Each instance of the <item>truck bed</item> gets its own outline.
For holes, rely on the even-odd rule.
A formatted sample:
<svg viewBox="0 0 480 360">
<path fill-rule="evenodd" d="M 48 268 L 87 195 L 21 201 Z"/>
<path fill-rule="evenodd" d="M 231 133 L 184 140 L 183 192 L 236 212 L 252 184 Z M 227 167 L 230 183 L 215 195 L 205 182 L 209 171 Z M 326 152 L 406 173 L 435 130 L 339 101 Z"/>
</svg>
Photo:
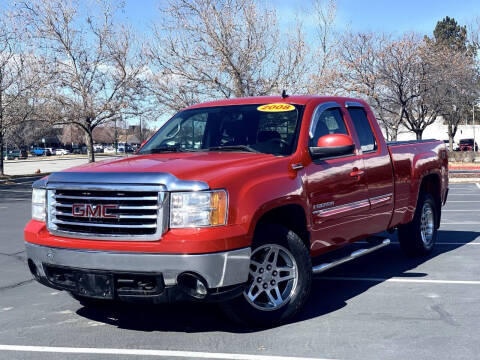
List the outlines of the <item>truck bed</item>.
<svg viewBox="0 0 480 360">
<path fill-rule="evenodd" d="M 444 202 L 447 195 L 448 183 L 448 159 L 446 147 L 443 141 L 432 139 L 420 140 L 389 142 L 387 144 L 392 161 L 394 180 L 394 191 L 395 197 L 394 212 L 391 223 L 391 227 L 409 222 L 412 218 L 416 207 L 416 201 L 422 185 L 421 182 L 428 176 L 434 177 L 439 180 L 437 185 L 442 191 L 438 200 L 440 206 Z"/>
</svg>

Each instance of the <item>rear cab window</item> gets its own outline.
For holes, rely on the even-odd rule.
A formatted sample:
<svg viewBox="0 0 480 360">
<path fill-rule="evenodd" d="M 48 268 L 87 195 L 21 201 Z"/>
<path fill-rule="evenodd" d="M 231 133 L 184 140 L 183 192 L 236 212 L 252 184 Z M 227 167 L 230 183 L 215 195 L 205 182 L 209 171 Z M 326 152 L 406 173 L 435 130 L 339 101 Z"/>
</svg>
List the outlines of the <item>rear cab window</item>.
<svg viewBox="0 0 480 360">
<path fill-rule="evenodd" d="M 353 123 L 353 124 L 358 136 L 362 152 L 365 153 L 377 151 L 378 147 L 377 141 L 375 136 L 370 122 L 367 117 L 366 110 L 362 107 L 348 107 L 347 110 Z"/>
</svg>

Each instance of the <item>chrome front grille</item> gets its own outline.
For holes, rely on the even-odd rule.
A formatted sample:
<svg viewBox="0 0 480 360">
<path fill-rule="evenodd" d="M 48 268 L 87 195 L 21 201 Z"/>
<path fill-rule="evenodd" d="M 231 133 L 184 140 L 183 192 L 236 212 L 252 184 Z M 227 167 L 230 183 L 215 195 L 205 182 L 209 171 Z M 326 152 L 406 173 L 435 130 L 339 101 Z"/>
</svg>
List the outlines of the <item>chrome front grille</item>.
<svg viewBox="0 0 480 360">
<path fill-rule="evenodd" d="M 126 191 L 114 186 L 110 188 L 104 186 L 100 188 L 89 189 L 81 188 L 57 188 L 48 190 L 48 229 L 52 234 L 80 238 L 94 239 L 129 240 L 133 241 L 138 240 L 151 241 L 160 239 L 164 231 L 167 222 L 164 218 L 166 212 L 164 208 L 166 204 L 166 192 L 157 190 L 126 187 Z"/>
</svg>

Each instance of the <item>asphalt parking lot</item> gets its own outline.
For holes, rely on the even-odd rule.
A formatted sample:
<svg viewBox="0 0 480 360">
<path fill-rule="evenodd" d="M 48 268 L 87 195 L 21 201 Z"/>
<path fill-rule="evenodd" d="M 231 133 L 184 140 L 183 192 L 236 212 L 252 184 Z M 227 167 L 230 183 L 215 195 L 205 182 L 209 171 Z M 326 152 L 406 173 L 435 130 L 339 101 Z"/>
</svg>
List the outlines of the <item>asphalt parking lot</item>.
<svg viewBox="0 0 480 360">
<path fill-rule="evenodd" d="M 119 306 L 93 310 L 82 307 L 66 293 L 44 287 L 33 281 L 26 266 L 22 230 L 30 215 L 30 179 L 25 179 L 14 185 L 0 185 L 0 359 L 126 359 L 179 358 L 267 359 L 271 356 L 292 358 L 305 357 L 320 359 L 471 359 L 480 357 L 480 305 L 480 187 L 475 184 L 452 184 L 447 205 L 444 209 L 438 243 L 434 252 L 428 258 L 410 259 L 402 255 L 394 235 L 390 246 L 317 276 L 314 281 L 311 297 L 305 310 L 290 324 L 262 331 L 251 331 L 237 327 L 224 318 L 214 304 L 181 304 L 157 306 Z"/>
</svg>

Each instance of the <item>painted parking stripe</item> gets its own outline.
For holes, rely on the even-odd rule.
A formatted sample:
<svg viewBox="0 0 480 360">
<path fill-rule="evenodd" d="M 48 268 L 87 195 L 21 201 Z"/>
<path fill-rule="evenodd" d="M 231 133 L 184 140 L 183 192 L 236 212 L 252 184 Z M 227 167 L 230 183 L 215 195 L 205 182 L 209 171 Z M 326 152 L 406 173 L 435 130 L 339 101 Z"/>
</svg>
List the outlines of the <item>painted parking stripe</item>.
<svg viewBox="0 0 480 360">
<path fill-rule="evenodd" d="M 438 241 L 434 244 L 437 245 L 480 245 L 480 242 L 438 242 Z M 369 244 L 368 242 L 364 241 L 357 241 L 359 242 L 355 242 L 355 244 Z M 394 244 L 398 246 L 399 242 L 390 242 L 390 244 Z"/>
<path fill-rule="evenodd" d="M 468 193 L 470 194 L 463 193 L 459 194 L 453 193 L 449 193 L 448 195 L 448 199 L 450 199 L 451 196 L 480 196 L 480 194 L 476 193 Z M 447 200 L 447 204 L 449 201 L 449 200 Z"/>
<path fill-rule="evenodd" d="M 29 190 L 17 190 L 5 189 L 7 190 L 3 189 L 0 189 L 0 192 L 17 193 L 30 193 L 33 191 Z"/>
<path fill-rule="evenodd" d="M 298 357 L 274 356 L 247 354 L 214 353 L 206 352 L 181 351 L 167 350 L 126 349 L 104 348 L 86 348 L 64 347 L 30 346 L 6 345 L 0 345 L 0 351 L 38 352 L 51 353 L 95 354 L 100 355 L 124 355 L 147 356 L 151 356 L 171 358 L 173 357 L 180 358 L 218 359 L 251 360 L 327 360 L 329 359 Z"/>
<path fill-rule="evenodd" d="M 480 190 L 480 183 L 476 183 L 477 188 L 479 188 Z"/>
<path fill-rule="evenodd" d="M 423 279 L 401 278 L 380 278 L 358 277 L 317 277 L 317 279 L 325 280 L 346 281 L 354 281 L 377 282 L 385 282 L 408 283 L 418 283 L 441 284 L 467 285 L 480 285 L 480 281 L 456 280 L 443 280 Z"/>
<path fill-rule="evenodd" d="M 480 222 L 442 222 L 441 225 L 480 225 Z"/>
<path fill-rule="evenodd" d="M 445 209 L 441 211 L 446 212 L 479 212 L 480 210 L 480 209 L 465 209 L 465 210 L 463 209 L 459 210 L 461 209 L 449 210 L 447 209 L 446 211 Z"/>
</svg>

